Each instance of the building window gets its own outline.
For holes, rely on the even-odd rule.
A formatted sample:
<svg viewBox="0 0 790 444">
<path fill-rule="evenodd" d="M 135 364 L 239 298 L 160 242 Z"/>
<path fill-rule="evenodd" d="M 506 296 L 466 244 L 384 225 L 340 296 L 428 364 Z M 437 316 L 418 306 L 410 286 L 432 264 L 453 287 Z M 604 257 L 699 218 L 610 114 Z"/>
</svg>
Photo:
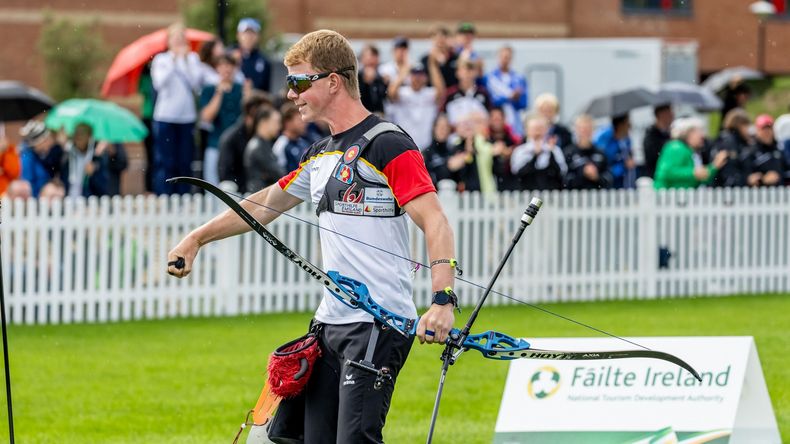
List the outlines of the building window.
<svg viewBox="0 0 790 444">
<path fill-rule="evenodd" d="M 622 4 L 623 12 L 629 14 L 654 14 L 687 15 L 691 15 L 692 11 L 692 0 L 622 0 Z"/>
</svg>

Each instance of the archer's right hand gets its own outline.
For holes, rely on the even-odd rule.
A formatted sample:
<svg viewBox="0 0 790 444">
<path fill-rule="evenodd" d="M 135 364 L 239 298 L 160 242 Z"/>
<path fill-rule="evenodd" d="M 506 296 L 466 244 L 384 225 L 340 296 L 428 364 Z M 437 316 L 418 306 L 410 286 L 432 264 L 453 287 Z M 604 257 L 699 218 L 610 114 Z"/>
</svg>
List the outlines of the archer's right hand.
<svg viewBox="0 0 790 444">
<path fill-rule="evenodd" d="M 167 260 L 168 264 L 167 271 L 170 275 L 181 278 L 186 277 L 191 271 L 193 262 L 201 246 L 201 244 L 190 234 L 185 237 L 181 242 L 168 253 Z"/>
</svg>

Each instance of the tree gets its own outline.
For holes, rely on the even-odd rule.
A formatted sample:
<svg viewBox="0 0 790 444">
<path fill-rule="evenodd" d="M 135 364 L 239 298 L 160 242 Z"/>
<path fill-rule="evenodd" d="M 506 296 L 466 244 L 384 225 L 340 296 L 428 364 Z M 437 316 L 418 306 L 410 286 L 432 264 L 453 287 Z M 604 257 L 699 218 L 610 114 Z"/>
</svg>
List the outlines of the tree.
<svg viewBox="0 0 790 444">
<path fill-rule="evenodd" d="M 98 20 L 94 19 L 90 21 L 77 23 L 64 19 L 56 19 L 50 14 L 46 14 L 38 45 L 44 60 L 45 68 L 45 82 L 49 93 L 55 100 L 60 101 L 75 97 L 94 97 L 99 90 L 103 74 L 98 70 L 107 57 L 102 38 L 96 31 L 98 27 Z"/>
<path fill-rule="evenodd" d="M 270 31 L 270 15 L 266 7 L 265 0 L 182 0 L 182 13 L 185 24 L 189 27 L 205 30 L 217 34 L 217 26 L 218 2 L 225 2 L 225 15 L 223 23 L 226 33 L 227 44 L 233 44 L 237 42 L 236 35 L 236 28 L 240 18 L 250 17 L 259 21 L 261 25 L 261 45 L 266 46 L 265 42 L 273 37 Z"/>
</svg>

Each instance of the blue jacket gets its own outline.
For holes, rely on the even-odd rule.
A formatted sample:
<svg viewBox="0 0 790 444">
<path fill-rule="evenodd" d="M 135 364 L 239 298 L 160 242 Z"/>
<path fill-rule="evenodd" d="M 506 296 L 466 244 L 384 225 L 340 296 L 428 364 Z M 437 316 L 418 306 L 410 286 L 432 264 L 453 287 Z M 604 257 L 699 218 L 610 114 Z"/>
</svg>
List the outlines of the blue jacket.
<svg viewBox="0 0 790 444">
<path fill-rule="evenodd" d="M 523 135 L 523 128 L 521 120 L 519 116 L 519 111 L 526 109 L 528 100 L 528 87 L 526 79 L 524 76 L 513 71 L 508 72 L 509 78 L 504 78 L 505 74 L 498 68 L 486 75 L 485 80 L 485 85 L 490 95 L 494 106 L 502 108 L 505 113 L 507 122 L 517 134 Z M 512 90 L 521 89 L 522 93 L 515 101 L 512 97 Z"/>
<path fill-rule="evenodd" d="M 271 74 L 272 68 L 271 63 L 257 48 L 245 56 L 242 53 L 241 66 L 241 70 L 245 78 L 250 79 L 254 88 L 260 90 L 268 92 L 271 91 Z"/>
<path fill-rule="evenodd" d="M 619 140 L 614 137 L 614 128 L 610 125 L 594 137 L 593 143 L 602 149 L 606 156 L 610 172 L 615 180 L 615 184 L 622 183 L 629 175 L 626 169 L 625 161 L 632 156 L 631 149 L 631 142 L 629 137 Z M 631 183 L 624 183 L 624 187 L 630 187 Z"/>
<path fill-rule="evenodd" d="M 22 151 L 20 155 L 21 165 L 21 178 L 31 183 L 32 193 L 33 197 L 38 197 L 41 189 L 44 185 L 55 177 L 59 175 L 63 153 L 63 149 L 58 145 L 54 145 L 50 150 L 47 156 L 43 158 L 36 154 L 32 147 L 23 144 Z"/>
</svg>

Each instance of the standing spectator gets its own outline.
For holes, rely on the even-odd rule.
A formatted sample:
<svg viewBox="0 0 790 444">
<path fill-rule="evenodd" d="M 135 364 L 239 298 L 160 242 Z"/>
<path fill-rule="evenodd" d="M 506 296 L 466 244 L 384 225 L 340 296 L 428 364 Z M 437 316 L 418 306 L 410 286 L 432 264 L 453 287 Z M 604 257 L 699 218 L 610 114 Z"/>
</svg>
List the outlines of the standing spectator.
<svg viewBox="0 0 790 444">
<path fill-rule="evenodd" d="M 103 163 L 107 168 L 107 195 L 112 196 L 121 195 L 121 177 L 122 173 L 128 166 L 128 155 L 124 145 L 119 143 L 114 144 L 100 141 L 97 145 L 96 154 L 104 157 Z"/>
<path fill-rule="evenodd" d="M 444 114 L 439 114 L 433 124 L 433 137 L 431 145 L 422 152 L 427 169 L 435 187 L 441 180 L 451 179 L 451 173 L 447 166 L 448 160 L 451 154 L 451 148 L 449 144 L 449 140 L 452 129 L 447 118 Z"/>
<path fill-rule="evenodd" d="M 240 19 L 237 28 L 237 34 L 238 46 L 235 50 L 238 59 L 241 63 L 241 70 L 246 80 L 246 88 L 252 88 L 266 92 L 271 92 L 271 64 L 263 54 L 259 51 L 259 44 L 261 27 L 258 21 L 249 17 Z"/>
<path fill-rule="evenodd" d="M 564 175 L 568 172 L 563 152 L 556 144 L 556 137 L 548 135 L 549 123 L 544 116 L 534 116 L 527 121 L 526 142 L 514 149 L 511 159 L 511 172 L 520 179 L 522 190 L 562 190 Z"/>
<path fill-rule="evenodd" d="M 409 68 L 410 64 L 409 55 L 409 41 L 406 37 L 398 36 L 393 41 L 392 60 L 386 63 L 379 65 L 379 73 L 382 77 L 385 83 L 388 84 L 397 77 L 398 73 Z"/>
<path fill-rule="evenodd" d="M 451 148 L 451 155 L 447 162 L 447 167 L 451 174 L 451 178 L 457 182 L 457 192 L 472 191 L 480 191 L 484 193 L 490 193 L 496 191 L 496 180 L 493 175 L 493 166 L 492 145 L 487 141 L 486 137 L 488 122 L 485 114 L 470 114 L 459 122 L 457 132 L 459 138 Z"/>
<path fill-rule="evenodd" d="M 562 148 L 572 143 L 572 135 L 569 129 L 559 122 L 559 101 L 557 97 L 550 93 L 544 93 L 535 98 L 534 107 L 538 113 L 544 117 L 549 123 L 548 136 L 556 136 L 556 145 Z"/>
<path fill-rule="evenodd" d="M 670 127 L 674 118 L 671 105 L 668 104 L 655 107 L 654 109 L 655 123 L 649 127 L 646 131 L 643 142 L 645 161 L 643 175 L 649 177 L 654 177 L 657 162 L 662 148 L 670 139 Z"/>
<path fill-rule="evenodd" d="M 694 152 L 704 147 L 705 131 L 703 122 L 696 118 L 680 118 L 672 123 L 671 134 L 673 139 L 664 146 L 658 160 L 655 175 L 654 185 L 655 189 L 676 188 L 694 188 L 702 184 L 710 183 L 719 170 L 727 161 L 727 154 L 724 150 L 717 154 L 710 165 L 702 165 L 699 155 Z"/>
<path fill-rule="evenodd" d="M 213 39 L 203 42 L 198 50 L 198 54 L 201 64 L 201 87 L 208 85 L 213 85 L 219 82 L 220 78 L 217 69 L 217 59 L 225 53 L 225 46 L 219 38 L 213 38 Z"/>
<path fill-rule="evenodd" d="M 493 107 L 490 112 L 489 119 L 489 130 L 488 141 L 492 144 L 492 148 L 494 175 L 497 181 L 497 189 L 500 191 L 509 191 L 521 189 L 518 178 L 513 175 L 510 166 L 510 161 L 513 149 L 521 143 L 521 137 L 515 134 L 505 120 L 505 115 L 502 109 L 498 107 Z"/>
<path fill-rule="evenodd" d="M 520 136 L 524 134 L 521 122 L 521 112 L 526 109 L 528 96 L 526 78 L 522 75 L 511 70 L 512 56 L 512 49 L 509 45 L 499 49 L 499 66 L 486 76 L 486 87 L 490 94 L 494 106 L 500 107 L 504 112 L 507 124 Z"/>
<path fill-rule="evenodd" d="M 19 155 L 16 150 L 16 148 L 8 139 L 3 132 L 0 132 L 0 195 L 2 195 L 8 187 L 10 183 L 20 177 L 21 169 L 21 164 Z"/>
<path fill-rule="evenodd" d="M 755 145 L 750 151 L 745 161 L 746 177 L 746 182 L 749 187 L 768 186 L 782 185 L 782 179 L 783 167 L 782 162 L 783 158 L 782 153 L 778 148 L 774 135 L 773 127 L 774 121 L 770 115 L 762 114 L 755 119 Z"/>
<path fill-rule="evenodd" d="M 751 96 L 751 88 L 739 77 L 735 77 L 725 86 L 724 95 L 723 106 L 720 112 L 721 118 L 720 133 L 726 129 L 724 122 L 728 113 L 732 110 L 737 108 L 741 108 L 745 109 L 747 103 Z"/>
<path fill-rule="evenodd" d="M 293 171 L 298 168 L 303 155 L 312 143 L 305 138 L 307 125 L 302 118 L 298 109 L 292 102 L 288 102 L 281 108 L 283 132 L 276 140 L 272 149 L 278 161 L 278 164 L 286 171 Z"/>
<path fill-rule="evenodd" d="M 169 184 L 164 181 L 170 177 L 191 175 L 191 165 L 195 150 L 193 130 L 197 115 L 195 100 L 195 91 L 200 87 L 200 62 L 197 54 L 191 51 L 185 36 L 185 30 L 182 24 L 177 23 L 168 27 L 168 51 L 157 55 L 153 60 L 151 70 L 153 85 L 157 92 L 157 98 L 154 110 L 154 167 L 153 186 L 157 195 L 177 193 L 183 194 L 189 191 L 189 184 Z"/>
<path fill-rule="evenodd" d="M 746 185 L 746 160 L 751 150 L 752 141 L 749 132 L 750 120 L 744 109 L 736 108 L 728 112 L 724 119 L 724 128 L 715 142 L 711 151 L 711 156 L 716 156 L 719 151 L 727 151 L 728 161 L 718 172 L 713 181 L 714 186 L 729 187 L 738 187 Z"/>
<path fill-rule="evenodd" d="M 54 178 L 59 177 L 63 161 L 64 150 L 55 140 L 51 133 L 42 121 L 31 120 L 20 130 L 20 134 L 23 138 L 21 157 L 21 176 L 31 187 L 31 195 L 37 198 L 43 186 Z"/>
<path fill-rule="evenodd" d="M 474 48 L 474 41 L 476 34 L 476 30 L 473 24 L 469 22 L 461 22 L 457 29 L 457 43 L 456 52 L 458 55 L 459 59 L 465 59 L 474 64 L 475 68 L 475 82 L 483 79 L 483 68 L 482 59 L 479 54 Z"/>
<path fill-rule="evenodd" d="M 459 59 L 456 75 L 458 79 L 458 84 L 447 90 L 447 96 L 441 108 L 442 112 L 446 113 L 452 126 L 458 125 L 460 121 L 465 120 L 471 115 L 476 114 L 481 114 L 486 115 L 491 108 L 492 104 L 490 97 L 485 87 L 477 85 L 475 81 L 476 75 L 476 64 L 465 59 Z"/>
<path fill-rule="evenodd" d="M 256 113 L 255 128 L 255 136 L 249 141 L 244 154 L 244 166 L 246 171 L 247 187 L 247 192 L 256 192 L 274 183 L 286 174 L 286 170 L 282 168 L 273 152 L 272 144 L 280 130 L 281 118 L 279 112 L 269 107 L 263 107 Z"/>
<path fill-rule="evenodd" d="M 458 57 L 449 41 L 450 37 L 450 32 L 448 28 L 444 26 L 438 26 L 433 31 L 431 35 L 432 43 L 429 53 L 424 55 L 421 60 L 422 66 L 428 66 L 428 59 L 432 54 L 439 67 L 443 78 L 445 87 L 448 88 L 455 86 L 458 82 L 456 76 L 457 62 Z M 433 86 L 429 78 L 429 86 Z"/>
<path fill-rule="evenodd" d="M 635 166 L 632 155 L 631 142 L 629 134 L 630 128 L 630 122 L 628 114 L 613 117 L 611 126 L 607 127 L 594 138 L 594 144 L 601 148 L 604 152 L 606 156 L 608 165 L 613 178 L 612 187 L 616 189 L 635 187 Z"/>
<path fill-rule="evenodd" d="M 107 159 L 101 152 L 106 143 L 98 143 L 93 139 L 91 127 L 85 124 L 79 124 L 75 127 L 73 137 L 66 143 L 64 165 L 61 171 L 61 179 L 64 185 L 67 196 L 76 197 L 104 196 L 108 194 L 108 187 L 109 179 L 107 163 Z"/>
<path fill-rule="evenodd" d="M 575 133 L 575 141 L 564 148 L 565 155 L 568 166 L 568 171 L 564 181 L 567 189 L 599 189 L 608 188 L 612 182 L 612 177 L 608 170 L 606 156 L 592 141 L 593 129 L 593 119 L 588 115 L 581 115 L 576 118 L 574 127 Z"/>
<path fill-rule="evenodd" d="M 392 122 L 402 127 L 412 138 L 420 150 L 427 148 L 432 140 L 432 123 L 436 119 L 437 109 L 444 97 L 444 87 L 442 78 L 437 64 L 433 58 L 429 56 L 429 64 L 427 68 L 434 86 L 427 86 L 428 75 L 424 66 L 419 63 L 412 65 L 410 69 L 399 72 L 397 76 L 390 84 L 388 88 L 388 96 L 391 102 L 389 112 Z M 408 77 L 410 81 L 408 85 L 403 85 Z"/>
<path fill-rule="evenodd" d="M 144 66 L 139 80 L 138 91 L 142 97 L 141 112 L 141 119 L 148 131 L 147 135 L 143 142 L 146 155 L 146 166 L 144 172 L 145 192 L 154 192 L 153 184 L 154 158 L 154 147 L 153 116 L 156 98 L 156 92 L 153 86 L 150 69 L 151 67 L 151 61 Z"/>
<path fill-rule="evenodd" d="M 219 161 L 218 170 L 220 183 L 226 182 L 235 184 L 235 190 L 241 193 L 245 193 L 247 184 L 244 167 L 244 152 L 248 142 L 254 135 L 255 131 L 254 122 L 258 109 L 263 106 L 271 106 L 272 102 L 266 94 L 261 92 L 254 92 L 243 99 L 242 106 L 243 115 L 232 125 L 221 134 L 219 141 Z"/>
<path fill-rule="evenodd" d="M 368 110 L 381 116 L 384 114 L 384 102 L 387 96 L 387 86 L 383 78 L 379 73 L 379 51 L 375 45 L 369 44 L 362 49 L 359 57 L 361 66 L 358 74 L 359 80 L 360 96 L 362 103 Z"/>
<path fill-rule="evenodd" d="M 234 81 L 237 70 L 236 60 L 230 54 L 223 54 L 216 59 L 216 66 L 220 80 L 214 85 L 207 85 L 203 87 L 200 97 L 200 105 L 201 109 L 200 116 L 201 121 L 208 129 L 207 146 L 204 154 L 203 175 L 205 180 L 215 185 L 219 183 L 218 163 L 219 159 L 219 140 L 223 132 L 234 124 L 241 116 L 242 85 Z"/>
</svg>

